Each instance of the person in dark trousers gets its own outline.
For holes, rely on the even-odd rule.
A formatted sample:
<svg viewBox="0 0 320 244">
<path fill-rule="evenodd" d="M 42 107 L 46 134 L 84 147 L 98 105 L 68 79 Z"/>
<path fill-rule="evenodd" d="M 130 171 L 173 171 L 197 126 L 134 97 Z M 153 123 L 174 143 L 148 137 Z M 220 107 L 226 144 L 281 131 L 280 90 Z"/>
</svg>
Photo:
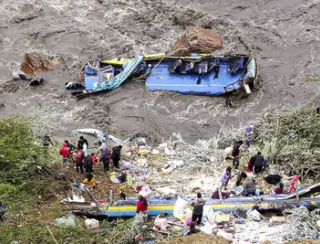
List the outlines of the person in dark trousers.
<svg viewBox="0 0 320 244">
<path fill-rule="evenodd" d="M 75 160 L 76 164 L 76 168 L 77 172 L 81 171 L 79 172 L 84 173 L 83 168 L 84 152 L 81 150 L 79 149 L 75 151 L 76 155 Z"/>
<path fill-rule="evenodd" d="M 101 152 L 100 159 L 103 163 L 104 169 L 105 172 L 109 171 L 110 160 L 111 158 L 111 153 L 109 149 L 107 148 L 103 148 L 105 149 L 101 149 Z"/>
<path fill-rule="evenodd" d="M 239 165 L 240 149 L 240 148 L 243 143 L 243 142 L 244 141 L 240 140 L 238 141 L 234 144 L 232 153 L 233 159 L 233 165 L 235 168 L 236 169 L 237 169 Z"/>
<path fill-rule="evenodd" d="M 87 147 L 89 147 L 88 141 L 82 136 L 80 136 L 79 139 L 77 146 L 78 149 L 82 150 L 83 148 L 84 143 L 86 143 Z"/>
<path fill-rule="evenodd" d="M 258 174 L 262 172 L 262 169 L 264 165 L 264 161 L 265 161 L 262 155 L 261 156 L 261 152 L 259 152 L 254 156 L 253 161 L 253 165 L 255 174 Z"/>
<path fill-rule="evenodd" d="M 92 165 L 93 167 L 92 159 L 91 155 L 86 155 L 88 156 L 85 156 L 84 160 L 84 164 L 83 164 L 85 169 L 87 173 L 93 172 L 93 168 Z"/>
<path fill-rule="evenodd" d="M 114 167 L 117 169 L 119 168 L 119 164 L 121 153 L 122 146 L 120 145 L 118 146 L 116 146 L 112 148 L 112 156 L 111 156 L 112 158 Z"/>
<path fill-rule="evenodd" d="M 205 205 L 206 201 L 202 199 L 202 197 L 201 193 L 197 193 L 197 198 L 191 205 L 194 207 L 192 217 L 192 222 L 196 222 L 198 226 L 199 225 L 201 224 L 203 211 L 203 206 Z"/>
</svg>

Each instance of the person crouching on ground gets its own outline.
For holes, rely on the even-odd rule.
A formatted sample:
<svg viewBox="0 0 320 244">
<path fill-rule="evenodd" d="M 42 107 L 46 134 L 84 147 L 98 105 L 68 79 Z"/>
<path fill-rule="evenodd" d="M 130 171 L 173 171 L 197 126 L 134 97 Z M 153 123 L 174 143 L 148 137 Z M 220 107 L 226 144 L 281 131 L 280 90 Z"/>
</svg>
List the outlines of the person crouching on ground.
<svg viewBox="0 0 320 244">
<path fill-rule="evenodd" d="M 70 153 L 66 143 L 63 143 L 61 149 L 60 147 L 60 151 L 59 152 L 63 159 L 63 167 L 66 167 L 68 162 L 69 156 L 70 158 Z"/>
<path fill-rule="evenodd" d="M 116 177 L 118 179 L 119 183 L 122 183 L 126 181 L 126 171 L 124 170 L 122 170 L 120 174 L 120 176 Z"/>
<path fill-rule="evenodd" d="M 284 194 L 284 184 L 281 182 L 278 187 L 275 188 L 272 192 L 272 194 Z"/>
<path fill-rule="evenodd" d="M 261 152 L 256 152 L 258 153 L 254 156 L 253 160 L 252 165 L 254 169 L 254 173 L 257 174 L 261 173 L 262 171 L 262 169 L 264 165 L 264 161 L 265 161 L 262 155 L 261 156 Z"/>
<path fill-rule="evenodd" d="M 235 185 L 238 186 L 242 185 L 244 180 L 247 176 L 248 175 L 244 172 L 241 172 L 241 174 L 237 175 L 236 181 Z"/>
<path fill-rule="evenodd" d="M 97 157 L 95 153 L 91 153 L 91 156 L 93 165 L 97 164 L 98 162 Z"/>
<path fill-rule="evenodd" d="M 145 198 L 141 195 L 139 195 L 138 198 L 139 201 L 137 203 L 136 213 L 139 214 L 139 213 L 146 214 L 147 214 L 148 208 L 148 204 L 146 198 Z"/>
<path fill-rule="evenodd" d="M 247 197 L 251 195 L 256 195 L 256 186 L 255 181 L 252 177 L 248 177 L 247 174 L 244 178 L 243 189 L 242 193 L 240 193 Z"/>
<path fill-rule="evenodd" d="M 214 191 L 211 197 L 213 199 L 220 199 L 219 194 L 219 189 L 215 190 L 217 191 Z M 230 197 L 230 193 L 225 191 L 222 191 L 222 199 L 226 199 Z"/>
<path fill-rule="evenodd" d="M 193 221 L 192 223 L 191 221 L 190 228 L 186 230 L 183 234 L 183 236 L 187 236 L 198 233 L 201 231 L 198 229 L 196 229 L 196 225 Z"/>
<path fill-rule="evenodd" d="M 95 187 L 95 179 L 91 172 L 90 172 L 86 174 L 86 178 L 84 179 L 83 184 L 88 187 L 91 188 Z"/>
<path fill-rule="evenodd" d="M 206 201 L 202 199 L 202 197 L 201 193 L 197 193 L 197 199 L 190 205 L 194 207 L 192 217 L 192 222 L 196 222 L 198 226 L 199 225 L 200 225 L 202 220 L 203 210 L 203 206 L 205 205 Z"/>
</svg>

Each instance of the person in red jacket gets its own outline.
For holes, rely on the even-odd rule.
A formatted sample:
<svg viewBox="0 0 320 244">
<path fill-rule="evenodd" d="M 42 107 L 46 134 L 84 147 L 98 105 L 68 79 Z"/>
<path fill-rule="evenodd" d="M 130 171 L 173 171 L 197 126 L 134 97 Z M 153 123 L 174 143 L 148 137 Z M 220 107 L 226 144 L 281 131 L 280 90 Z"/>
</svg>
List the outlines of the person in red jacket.
<svg viewBox="0 0 320 244">
<path fill-rule="evenodd" d="M 75 151 L 76 157 L 75 155 L 76 168 L 77 172 L 81 171 L 79 172 L 84 173 L 83 170 L 83 163 L 85 156 L 84 152 L 81 150 L 79 149 Z"/>
<path fill-rule="evenodd" d="M 60 147 L 60 152 L 59 152 L 63 159 L 63 166 L 66 166 L 68 162 L 68 157 L 69 159 L 70 155 L 69 149 L 66 143 L 63 143 L 61 149 Z"/>
<path fill-rule="evenodd" d="M 146 214 L 148 209 L 148 204 L 146 198 L 145 198 L 141 195 L 139 195 L 138 199 L 140 200 L 137 202 L 137 206 L 136 213 L 139 213 Z"/>
</svg>

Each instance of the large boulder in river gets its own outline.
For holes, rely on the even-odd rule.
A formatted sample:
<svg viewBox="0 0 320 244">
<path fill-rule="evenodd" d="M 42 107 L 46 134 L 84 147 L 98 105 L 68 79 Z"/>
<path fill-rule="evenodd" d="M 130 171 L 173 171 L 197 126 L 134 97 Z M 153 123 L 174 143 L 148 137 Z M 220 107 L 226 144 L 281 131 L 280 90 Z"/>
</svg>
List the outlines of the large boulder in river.
<svg viewBox="0 0 320 244">
<path fill-rule="evenodd" d="M 210 29 L 206 29 L 199 27 L 193 27 L 177 39 L 171 51 L 170 50 L 170 55 L 175 56 L 186 56 L 192 53 L 210 53 L 219 49 L 223 48 L 223 43 L 221 39 L 218 35 L 213 33 Z"/>
<path fill-rule="evenodd" d="M 27 53 L 25 54 L 23 63 L 21 65 L 21 69 L 25 74 L 34 75 L 32 76 L 36 75 L 36 73 L 47 70 L 52 70 L 58 63 L 58 61 L 57 60 L 53 60 L 45 57 L 43 57 L 39 54 L 35 52 L 30 52 L 32 53 Z"/>
</svg>

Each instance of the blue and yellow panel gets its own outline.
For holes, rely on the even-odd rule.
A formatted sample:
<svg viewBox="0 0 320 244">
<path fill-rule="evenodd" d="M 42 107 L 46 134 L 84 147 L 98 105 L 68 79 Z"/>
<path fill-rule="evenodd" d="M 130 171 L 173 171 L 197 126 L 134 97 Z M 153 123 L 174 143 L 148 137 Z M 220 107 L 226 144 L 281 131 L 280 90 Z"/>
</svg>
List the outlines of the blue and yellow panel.
<svg viewBox="0 0 320 244">
<path fill-rule="evenodd" d="M 110 206 L 108 209 L 108 217 L 126 217 L 135 216 L 136 214 L 136 206 L 134 205 L 127 205 L 125 206 Z M 257 204 L 253 203 L 243 203 L 239 204 L 235 203 L 235 204 L 211 204 L 213 211 L 221 211 L 225 212 L 230 211 L 235 208 L 240 208 L 245 210 L 249 210 L 250 209 Z M 160 214 L 161 213 L 166 213 L 172 216 L 174 208 L 174 205 L 149 205 L 148 211 L 148 215 L 151 216 L 156 216 Z M 267 209 L 271 207 L 269 203 L 262 203 L 258 206 L 263 209 Z M 191 205 L 188 207 L 192 209 Z"/>
</svg>

